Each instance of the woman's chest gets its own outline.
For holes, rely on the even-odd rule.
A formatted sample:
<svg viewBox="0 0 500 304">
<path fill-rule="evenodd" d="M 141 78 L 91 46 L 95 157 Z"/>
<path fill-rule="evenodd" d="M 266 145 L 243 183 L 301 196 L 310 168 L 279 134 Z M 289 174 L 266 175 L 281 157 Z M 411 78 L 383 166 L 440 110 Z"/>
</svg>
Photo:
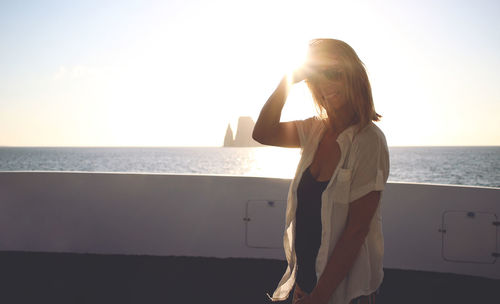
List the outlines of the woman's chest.
<svg viewBox="0 0 500 304">
<path fill-rule="evenodd" d="M 341 157 L 341 150 L 339 145 L 337 141 L 337 136 L 326 136 L 320 140 L 318 144 L 311 163 L 310 168 L 311 175 L 318 181 L 326 181 L 330 180 L 338 165 Z"/>
</svg>

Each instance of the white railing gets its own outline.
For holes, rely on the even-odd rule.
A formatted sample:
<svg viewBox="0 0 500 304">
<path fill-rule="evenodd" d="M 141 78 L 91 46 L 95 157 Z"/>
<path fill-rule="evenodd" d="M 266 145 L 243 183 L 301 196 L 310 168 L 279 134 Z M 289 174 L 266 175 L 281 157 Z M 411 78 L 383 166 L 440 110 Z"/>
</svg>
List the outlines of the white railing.
<svg viewBox="0 0 500 304">
<path fill-rule="evenodd" d="M 284 259 L 281 243 L 287 192 L 291 180 L 283 179 L 227 176 L 107 173 L 34 172 L 0 172 L 0 251 L 25 251 L 192 256 L 268 258 Z M 390 268 L 445 272 L 474 275 L 500 279 L 499 243 L 500 189 L 492 188 L 400 183 L 388 183 L 381 203 L 385 244 L 384 266 Z"/>
</svg>

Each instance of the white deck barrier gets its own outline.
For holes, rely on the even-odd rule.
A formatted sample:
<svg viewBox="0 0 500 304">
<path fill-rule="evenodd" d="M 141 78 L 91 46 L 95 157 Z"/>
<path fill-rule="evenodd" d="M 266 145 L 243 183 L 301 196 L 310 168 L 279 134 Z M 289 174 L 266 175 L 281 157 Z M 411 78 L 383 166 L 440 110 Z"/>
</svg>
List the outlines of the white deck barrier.
<svg viewBox="0 0 500 304">
<path fill-rule="evenodd" d="M 281 243 L 287 192 L 290 180 L 282 179 L 226 176 L 108 173 L 44 172 L 0 172 L 0 251 L 26 251 L 177 256 L 234 257 L 284 259 Z M 490 188 L 398 183 L 388 183 L 381 204 L 385 242 L 384 267 L 390 268 L 455 273 L 500 279 L 499 243 L 500 189 Z"/>
</svg>

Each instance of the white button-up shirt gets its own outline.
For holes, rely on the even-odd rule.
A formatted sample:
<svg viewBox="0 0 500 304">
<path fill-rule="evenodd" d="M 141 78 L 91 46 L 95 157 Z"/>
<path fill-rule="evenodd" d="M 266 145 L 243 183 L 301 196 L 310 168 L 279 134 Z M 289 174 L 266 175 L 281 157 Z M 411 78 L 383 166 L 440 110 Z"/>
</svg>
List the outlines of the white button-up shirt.
<svg viewBox="0 0 500 304">
<path fill-rule="evenodd" d="M 348 212 L 350 203 L 362 197 L 372 191 L 382 191 L 389 175 L 389 156 L 387 144 L 383 133 L 375 124 L 371 123 L 356 133 L 356 126 L 352 126 L 343 131 L 337 139 L 341 152 L 339 163 L 321 197 L 321 217 L 322 229 L 321 242 L 316 261 L 316 272 L 318 281 L 346 225 Z M 295 122 L 300 141 L 302 156 L 289 190 L 286 212 L 286 220 L 284 236 L 284 248 L 288 266 L 271 299 L 276 302 L 287 299 L 295 283 L 297 269 L 295 249 L 295 224 L 297 204 L 297 188 L 303 173 L 312 162 L 318 145 L 326 129 L 325 124 L 318 118 L 315 117 Z M 378 289 L 383 279 L 383 257 L 384 249 L 380 203 L 372 219 L 369 232 L 351 269 L 335 290 L 328 304 L 347 304 L 353 299 L 362 295 L 369 295 Z"/>
</svg>

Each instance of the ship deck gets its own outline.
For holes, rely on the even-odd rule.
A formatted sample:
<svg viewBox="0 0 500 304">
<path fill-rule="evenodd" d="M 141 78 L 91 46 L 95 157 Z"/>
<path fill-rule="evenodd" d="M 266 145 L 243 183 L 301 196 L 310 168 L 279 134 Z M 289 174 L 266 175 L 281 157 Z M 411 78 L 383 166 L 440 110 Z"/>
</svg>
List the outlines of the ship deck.
<svg viewBox="0 0 500 304">
<path fill-rule="evenodd" d="M 0 256 L 0 284 L 2 291 L 0 297 L 2 303 L 179 303 L 273 303 L 266 297 L 266 292 L 271 293 L 278 282 L 286 266 L 285 261 L 270 259 L 184 257 L 133 255 L 113 255 L 1 251 Z M 385 277 L 376 302 L 385 304 L 416 303 L 493 303 L 499 300 L 500 280 L 460 275 L 407 270 L 385 269 Z M 279 303 L 292 303 L 290 299 Z"/>
</svg>

